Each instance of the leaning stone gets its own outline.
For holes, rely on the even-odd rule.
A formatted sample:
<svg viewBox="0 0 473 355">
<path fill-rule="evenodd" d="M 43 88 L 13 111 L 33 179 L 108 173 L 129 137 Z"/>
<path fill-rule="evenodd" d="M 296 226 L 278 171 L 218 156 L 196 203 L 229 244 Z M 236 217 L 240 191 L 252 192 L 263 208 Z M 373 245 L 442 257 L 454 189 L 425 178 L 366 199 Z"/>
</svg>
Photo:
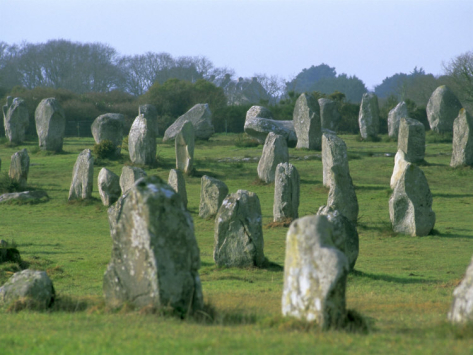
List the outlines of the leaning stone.
<svg viewBox="0 0 473 355">
<path fill-rule="evenodd" d="M 453 92 L 446 86 L 442 85 L 433 92 L 429 100 L 426 108 L 427 116 L 431 130 L 438 133 L 453 132 L 453 123 L 456 117 L 457 117 L 462 106 L 460 102 Z"/>
<path fill-rule="evenodd" d="M 454 289 L 453 294 L 453 302 L 450 310 L 448 314 L 448 320 L 453 323 L 462 324 L 468 323 L 473 321 L 473 258 L 467 269 L 464 277 L 460 284 Z"/>
<path fill-rule="evenodd" d="M 182 126 L 180 131 L 175 138 L 176 169 L 180 170 L 184 173 L 188 175 L 192 174 L 194 170 L 193 165 L 194 158 L 194 154 L 195 136 L 194 127 L 190 121 L 186 121 Z"/>
<path fill-rule="evenodd" d="M 163 142 L 175 139 L 181 130 L 183 126 L 186 121 L 190 121 L 194 128 L 195 134 L 195 138 L 200 139 L 208 140 L 215 132 L 211 117 L 213 116 L 209 108 L 208 104 L 195 104 L 191 109 L 181 116 L 166 130 L 164 135 Z"/>
<path fill-rule="evenodd" d="M 119 198 L 121 194 L 121 190 L 119 180 L 120 180 L 118 176 L 107 168 L 102 168 L 99 173 L 98 178 L 98 188 L 101 199 L 104 206 L 109 206 L 116 202 Z"/>
<path fill-rule="evenodd" d="M 4 121 L 5 135 L 10 143 L 14 143 L 17 144 L 21 143 L 25 140 L 25 136 L 26 130 L 29 125 L 29 118 L 28 109 L 24 100 L 18 97 L 13 99 L 12 103 L 8 105 L 9 100 L 7 100 L 7 104 L 4 108 Z"/>
<path fill-rule="evenodd" d="M 264 260 L 264 244 L 262 228 L 262 217 L 260 203 L 258 197 L 255 193 L 244 190 L 239 190 L 235 193 L 231 194 L 225 198 L 219 209 L 215 219 L 214 250 L 213 258 L 217 266 L 240 267 L 262 267 Z"/>
<path fill-rule="evenodd" d="M 91 149 L 84 149 L 79 155 L 77 159 L 73 169 L 72 182 L 70 187 L 68 201 L 75 200 L 86 199 L 91 198 L 92 193 L 93 189 L 93 169 L 94 159 L 90 150 Z"/>
<path fill-rule="evenodd" d="M 378 133 L 379 125 L 379 109 L 377 96 L 373 93 L 365 93 L 363 95 L 358 118 L 361 136 L 364 140 L 370 137 L 377 137 Z"/>
<path fill-rule="evenodd" d="M 40 190 L 35 191 L 27 191 L 11 193 L 7 193 L 0 195 L 0 203 L 10 202 L 15 201 L 22 203 L 37 203 L 49 201 L 49 197 L 46 191 Z"/>
<path fill-rule="evenodd" d="M 324 132 L 322 136 L 322 154 L 323 176 L 323 185 L 326 187 L 330 187 L 331 183 L 330 176 L 331 178 L 331 168 L 335 165 L 339 165 L 342 170 L 349 171 L 347 148 L 345 142 L 335 134 L 327 132 Z"/>
<path fill-rule="evenodd" d="M 180 170 L 176 169 L 171 169 L 168 178 L 168 183 L 174 190 L 174 191 L 180 195 L 185 207 L 187 208 L 188 202 L 187 194 L 186 189 L 186 185 L 183 173 Z"/>
<path fill-rule="evenodd" d="M 206 219 L 215 217 L 223 201 L 227 196 L 229 191 L 227 185 L 223 182 L 215 178 L 205 175 L 201 179 L 201 191 L 200 195 L 199 216 Z"/>
<path fill-rule="evenodd" d="M 158 308 L 170 307 L 182 315 L 203 308 L 203 298 L 201 284 L 198 272 L 200 265 L 199 249 L 195 237 L 192 217 L 185 208 L 180 195 L 174 192 L 172 188 L 155 175 L 140 180 L 108 210 L 113 244 L 111 260 L 104 275 L 103 290 L 106 304 L 111 307 L 118 307 L 127 302 L 137 308 L 149 307 Z"/>
<path fill-rule="evenodd" d="M 395 156 L 394 162 L 395 161 L 392 177 L 391 175 L 390 185 L 391 189 L 394 189 L 397 183 L 403 174 L 409 163 L 405 158 L 405 154 L 402 150 L 398 150 Z"/>
<path fill-rule="evenodd" d="M 273 221 L 276 222 L 284 221 L 289 219 L 292 220 L 298 218 L 298 213 L 300 194 L 300 178 L 297 169 L 290 163 L 287 162 L 278 164 L 276 168 L 275 175 L 274 201 L 273 208 Z"/>
<path fill-rule="evenodd" d="M 327 201 L 327 205 L 340 212 L 353 223 L 356 224 L 358 218 L 359 208 L 356 193 L 349 173 L 342 165 L 333 165 L 330 171 L 331 175 L 330 177 L 331 183 Z"/>
<path fill-rule="evenodd" d="M 313 95 L 304 93 L 299 96 L 296 102 L 293 113 L 293 121 L 294 127 L 297 137 L 297 142 L 296 149 L 304 148 L 312 150 L 321 150 L 321 140 L 322 132 L 320 114 L 320 107 L 317 99 Z"/>
<path fill-rule="evenodd" d="M 141 115 L 138 115 L 135 119 L 130 130 L 128 138 L 128 147 L 130 159 L 133 164 L 150 165 L 154 165 L 156 161 L 156 146 L 155 123 Z"/>
<path fill-rule="evenodd" d="M 43 99 L 37 107 L 35 113 L 36 128 L 39 140 L 39 146 L 42 150 L 59 152 L 62 151 L 66 122 L 64 110 L 55 98 L 46 98 L 48 99 Z"/>
<path fill-rule="evenodd" d="M 315 322 L 323 329 L 342 327 L 346 320 L 347 313 L 346 308 L 346 283 L 349 267 L 347 257 L 333 243 L 333 229 L 332 225 L 325 216 L 306 216 L 292 222 L 287 233 L 286 244 L 286 252 L 284 274 L 284 285 L 282 299 L 282 314 L 311 322 Z"/>
<path fill-rule="evenodd" d="M 147 119 L 148 123 L 149 124 L 154 127 L 154 133 L 156 137 L 159 135 L 158 123 L 158 119 L 157 108 L 153 105 L 149 104 L 139 105 L 139 115 L 143 116 Z"/>
<path fill-rule="evenodd" d="M 318 101 L 320 108 L 320 113 L 321 123 L 322 129 L 327 129 L 333 131 L 337 131 L 341 120 L 341 116 L 338 110 L 336 102 L 332 100 L 325 98 L 319 98 Z"/>
<path fill-rule="evenodd" d="M 284 163 L 289 161 L 289 155 L 287 146 L 286 141 L 283 136 L 270 132 L 267 137 L 265 142 L 260 160 L 257 168 L 258 176 L 261 180 L 267 183 L 273 182 L 275 179 L 275 172 L 276 168 L 279 163 Z"/>
<path fill-rule="evenodd" d="M 401 118 L 400 122 L 398 140 L 398 149 L 404 152 L 405 156 L 405 160 L 414 163 L 419 163 L 424 161 L 425 153 L 425 127 L 420 121 L 405 117 L 407 118 Z"/>
<path fill-rule="evenodd" d="M 463 107 L 460 111 L 459 116 L 455 119 L 453 127 L 453 132 L 452 155 L 450 165 L 451 167 L 466 166 L 473 166 L 473 118 Z"/>
<path fill-rule="evenodd" d="M 124 166 L 122 169 L 122 173 L 121 173 L 119 182 L 121 188 L 122 194 L 124 194 L 130 189 L 134 186 L 135 182 L 141 178 L 147 176 L 146 172 L 142 169 L 137 167 L 128 166 Z"/>
<path fill-rule="evenodd" d="M 13 182 L 17 183 L 21 189 L 26 188 L 27 184 L 28 175 L 29 171 L 30 159 L 26 149 L 17 152 L 13 154 L 11 158 L 11 162 L 9 172 L 9 176 Z"/>
<path fill-rule="evenodd" d="M 251 137 L 257 140 L 262 145 L 265 141 L 265 140 L 270 132 L 283 136 L 287 142 L 288 146 L 295 146 L 297 142 L 297 136 L 294 129 L 294 125 L 293 121 L 283 121 L 266 118 L 255 117 L 253 118 L 248 118 L 245 120 L 244 131 Z"/>
<path fill-rule="evenodd" d="M 95 119 L 91 126 L 92 133 L 95 141 L 98 144 L 105 140 L 108 140 L 112 142 L 116 148 L 115 155 L 120 155 L 121 147 L 123 139 L 124 124 L 125 120 L 124 115 L 116 113 L 108 113 L 99 116 Z"/>
<path fill-rule="evenodd" d="M 407 104 L 403 101 L 399 103 L 398 103 L 396 107 L 389 111 L 388 116 L 388 136 L 394 138 L 398 138 L 399 128 L 401 118 L 407 118 L 408 116 Z"/>
</svg>

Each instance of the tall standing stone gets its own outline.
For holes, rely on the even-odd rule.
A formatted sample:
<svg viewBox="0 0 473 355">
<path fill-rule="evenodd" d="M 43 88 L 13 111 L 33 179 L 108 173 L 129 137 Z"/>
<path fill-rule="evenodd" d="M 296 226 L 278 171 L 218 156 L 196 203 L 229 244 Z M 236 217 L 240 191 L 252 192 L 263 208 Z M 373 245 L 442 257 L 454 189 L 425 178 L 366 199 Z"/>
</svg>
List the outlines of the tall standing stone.
<svg viewBox="0 0 473 355">
<path fill-rule="evenodd" d="M 192 174 L 194 170 L 193 164 L 194 160 L 194 155 L 195 133 L 193 124 L 189 120 L 182 125 L 182 126 L 180 131 L 175 138 L 176 169 L 180 170 L 184 173 L 188 175 Z"/>
<path fill-rule="evenodd" d="M 304 93 L 299 96 L 296 102 L 293 113 L 293 121 L 294 127 L 297 137 L 297 144 L 296 148 L 306 148 L 312 150 L 321 150 L 321 143 L 322 129 L 320 115 L 320 107 L 317 99 L 313 95 Z"/>
<path fill-rule="evenodd" d="M 388 116 L 388 133 L 389 137 L 396 138 L 398 137 L 400 121 L 403 118 L 407 118 L 408 116 L 407 104 L 403 101 L 399 103 L 393 109 L 389 111 Z"/>
<path fill-rule="evenodd" d="M 21 189 L 27 188 L 27 182 L 29 170 L 30 160 L 29 156 L 26 149 L 21 150 L 15 153 L 11 156 L 11 162 L 9 172 L 9 176 L 12 180 L 18 184 Z"/>
<path fill-rule="evenodd" d="M 429 100 L 426 108 L 427 116 L 431 130 L 438 133 L 453 132 L 453 122 L 458 115 L 462 106 L 460 102 L 453 92 L 446 86 L 442 85 L 433 92 Z"/>
<path fill-rule="evenodd" d="M 453 294 L 453 302 L 450 310 L 448 314 L 448 318 L 450 322 L 458 324 L 464 324 L 473 321 L 473 258 L 467 269 L 464 277 L 460 284 L 454 289 Z"/>
<path fill-rule="evenodd" d="M 166 130 L 164 135 L 163 142 L 175 139 L 181 130 L 186 121 L 191 122 L 193 126 L 195 134 L 195 138 L 200 139 L 207 140 L 213 135 L 215 131 L 212 122 L 212 114 L 209 108 L 208 104 L 195 104 L 191 109 L 181 116 Z"/>
<path fill-rule="evenodd" d="M 121 173 L 119 182 L 121 188 L 122 194 L 124 194 L 130 189 L 134 186 L 135 182 L 141 178 L 147 176 L 146 172 L 142 169 L 137 167 L 128 166 L 124 166 L 122 169 L 122 173 Z"/>
<path fill-rule="evenodd" d="M 327 129 L 333 131 L 337 131 L 341 120 L 341 116 L 338 110 L 336 102 L 332 100 L 325 98 L 319 98 L 318 101 L 320 107 L 320 111 L 321 125 L 322 129 Z"/>
<path fill-rule="evenodd" d="M 177 169 L 171 169 L 168 178 L 168 183 L 174 190 L 174 191 L 180 195 L 185 207 L 187 209 L 188 201 L 186 187 L 186 185 L 183 173 L 179 170 Z"/>
<path fill-rule="evenodd" d="M 356 224 L 358 219 L 359 207 L 356 194 L 349 171 L 345 170 L 344 166 L 338 165 L 331 166 L 330 175 L 331 183 L 327 201 L 327 206 L 332 207 L 340 212 L 352 222 Z"/>
<path fill-rule="evenodd" d="M 264 244 L 262 228 L 262 217 L 260 203 L 258 197 L 255 193 L 244 190 L 238 190 L 237 192 L 227 196 L 220 207 L 217 215 L 215 219 L 214 258 L 215 263 L 219 266 L 238 267 L 250 267 L 254 266 L 259 267 L 263 265 L 264 259 Z"/>
<path fill-rule="evenodd" d="M 48 98 L 42 100 L 36 108 L 35 115 L 36 128 L 39 140 L 39 146 L 42 150 L 59 152 L 62 151 L 66 120 L 64 110 L 55 98 Z"/>
<path fill-rule="evenodd" d="M 25 101 L 18 97 L 12 100 L 10 96 L 7 100 L 7 105 L 3 107 L 4 121 L 5 135 L 10 143 L 18 144 L 24 142 L 26 130 L 29 125 L 29 116 Z"/>
<path fill-rule="evenodd" d="M 159 308 L 169 307 L 184 315 L 189 311 L 200 310 L 203 306 L 203 298 L 201 284 L 198 272 L 200 265 L 199 249 L 195 238 L 192 218 L 183 205 L 180 195 L 174 192 L 170 186 L 164 183 L 156 176 L 142 178 L 113 206 L 109 209 L 109 215 L 113 245 L 111 260 L 104 275 L 103 290 L 106 304 L 112 307 L 118 307 L 126 302 L 138 308 L 148 307 Z"/>
<path fill-rule="evenodd" d="M 278 222 L 283 221 L 288 219 L 292 220 L 298 218 L 298 212 L 300 196 L 300 178 L 297 170 L 291 163 L 279 163 L 276 168 L 275 175 L 274 203 L 273 206 L 273 221 Z"/>
<path fill-rule="evenodd" d="M 364 139 L 377 137 L 379 128 L 379 111 L 378 100 L 377 96 L 373 93 L 365 93 L 363 95 L 358 118 L 360 130 L 361 137 Z"/>
<path fill-rule="evenodd" d="M 84 149 L 79 155 L 73 168 L 72 181 L 69 192 L 68 201 L 75 200 L 86 199 L 91 198 L 92 193 L 93 189 L 93 169 L 94 159 L 90 150 L 91 149 Z"/>
<path fill-rule="evenodd" d="M 112 142 L 116 148 L 115 155 L 120 155 L 121 147 L 123 139 L 123 135 L 124 127 L 125 120 L 124 115 L 116 113 L 108 113 L 99 116 L 95 119 L 91 126 L 93 136 L 96 143 L 99 144 L 105 140 L 108 140 Z"/>
<path fill-rule="evenodd" d="M 257 168 L 258 176 L 261 180 L 267 183 L 273 182 L 275 179 L 275 172 L 276 168 L 279 163 L 284 163 L 289 161 L 289 157 L 288 148 L 285 140 L 283 136 L 270 132 L 267 137 L 265 142 L 260 160 Z"/>
<path fill-rule="evenodd" d="M 335 134 L 324 132 L 322 136 L 322 154 L 323 176 L 323 185 L 326 187 L 330 187 L 331 183 L 330 176 L 331 178 L 331 169 L 334 165 L 338 165 L 342 167 L 342 169 L 348 172 L 349 171 L 347 149 L 345 142 Z"/>
<path fill-rule="evenodd" d="M 292 222 L 287 233 L 286 244 L 286 252 L 284 272 L 284 285 L 282 297 L 282 314 L 304 320 L 316 322 L 322 329 L 339 328 L 345 323 L 347 314 L 346 307 L 346 282 L 349 268 L 348 261 L 343 252 L 336 248 L 333 242 L 333 229 L 332 225 L 325 216 L 306 216 Z"/>
<path fill-rule="evenodd" d="M 453 132 L 452 155 L 450 165 L 451 167 L 466 166 L 473 166 L 473 118 L 463 107 L 460 111 L 459 116 L 455 119 L 453 127 Z"/>
<path fill-rule="evenodd" d="M 118 175 L 106 168 L 102 168 L 99 173 L 98 178 L 98 188 L 101 199 L 104 206 L 109 206 L 116 202 L 119 198 L 121 194 L 121 190 Z"/>
<path fill-rule="evenodd" d="M 205 175 L 201 179 L 201 191 L 200 195 L 199 216 L 202 218 L 213 218 L 217 213 L 223 201 L 227 196 L 229 191 L 227 185 L 223 182 L 215 178 Z"/>
<path fill-rule="evenodd" d="M 398 150 L 404 151 L 405 159 L 406 160 L 413 163 L 419 163 L 424 161 L 425 153 L 425 127 L 420 121 L 405 117 L 407 118 L 401 118 L 400 122 L 398 140 Z"/>
<path fill-rule="evenodd" d="M 154 133 L 156 137 L 159 135 L 158 120 L 157 108 L 153 105 L 149 104 L 139 105 L 139 114 L 147 119 L 148 124 L 154 128 Z"/>
<path fill-rule="evenodd" d="M 133 164 L 152 165 L 156 163 L 156 146 L 155 123 L 142 115 L 138 115 L 135 119 L 130 130 L 128 138 L 128 147 L 130 158 Z"/>
</svg>

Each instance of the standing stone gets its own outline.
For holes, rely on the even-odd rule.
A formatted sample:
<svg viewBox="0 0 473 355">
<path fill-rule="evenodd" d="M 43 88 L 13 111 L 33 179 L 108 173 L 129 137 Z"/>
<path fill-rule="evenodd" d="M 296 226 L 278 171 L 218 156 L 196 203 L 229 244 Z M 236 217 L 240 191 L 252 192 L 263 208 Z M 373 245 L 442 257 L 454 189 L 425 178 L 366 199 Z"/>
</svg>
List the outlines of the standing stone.
<svg viewBox="0 0 473 355">
<path fill-rule="evenodd" d="M 64 110 L 55 98 L 48 98 L 42 100 L 36 108 L 35 115 L 36 128 L 39 140 L 39 146 L 42 150 L 59 152 L 62 151 L 66 120 Z"/>
<path fill-rule="evenodd" d="M 121 194 L 121 190 L 119 181 L 119 177 L 114 173 L 106 168 L 102 168 L 99 173 L 98 178 L 98 188 L 101 199 L 104 206 L 109 206 L 116 202 L 119 198 Z"/>
<path fill-rule="evenodd" d="M 180 195 L 174 192 L 171 187 L 154 175 L 139 180 L 134 187 L 121 197 L 117 203 L 109 209 L 109 215 L 113 245 L 111 260 L 104 275 L 103 290 L 106 304 L 112 307 L 119 307 L 126 302 L 138 308 L 148 307 L 159 308 L 170 307 L 183 315 L 190 311 L 200 310 L 203 306 L 203 297 L 198 270 L 200 266 L 199 249 L 195 238 L 192 218 L 185 208 Z"/>
<path fill-rule="evenodd" d="M 94 159 L 90 150 L 91 149 L 84 149 L 79 155 L 77 159 L 73 169 L 72 182 L 70 188 L 68 200 L 76 200 L 92 198 L 91 197 L 93 189 L 93 169 Z"/>
<path fill-rule="evenodd" d="M 168 183 L 174 190 L 174 191 L 180 195 L 185 207 L 187 209 L 188 201 L 186 189 L 186 185 L 183 173 L 180 170 L 176 169 L 171 169 L 168 178 Z"/>
<path fill-rule="evenodd" d="M 324 132 L 322 136 L 322 154 L 323 176 L 323 185 L 326 187 L 330 187 L 331 183 L 330 177 L 331 175 L 331 169 L 334 165 L 338 165 L 342 167 L 342 169 L 348 172 L 349 171 L 347 149 L 345 142 L 340 138 L 336 135 L 332 133 Z"/>
<path fill-rule="evenodd" d="M 227 185 L 223 182 L 215 178 L 205 175 L 201 179 L 201 191 L 200 195 L 199 216 L 206 219 L 215 217 L 223 201 L 227 196 L 229 191 Z"/>
<path fill-rule="evenodd" d="M 322 129 L 327 129 L 333 131 L 337 131 L 341 120 L 341 116 L 338 110 L 336 102 L 332 100 L 325 98 L 319 98 L 318 101 L 320 107 L 320 111 L 321 125 Z"/>
<path fill-rule="evenodd" d="M 133 164 L 150 165 L 154 165 L 156 161 L 156 145 L 155 124 L 150 120 L 139 114 L 135 119 L 130 130 L 128 138 L 128 147 L 130 158 Z"/>
<path fill-rule="evenodd" d="M 390 185 L 390 189 L 394 189 L 397 183 L 403 174 L 406 168 L 408 167 L 409 163 L 405 158 L 405 154 L 402 150 L 398 150 L 395 156 L 395 163 L 392 176 L 391 175 Z"/>
<path fill-rule="evenodd" d="M 377 137 L 378 133 L 379 125 L 379 111 L 378 100 L 377 96 L 373 93 L 365 93 L 363 95 L 358 118 L 360 130 L 361 137 L 364 139 Z"/>
<path fill-rule="evenodd" d="M 119 181 L 122 193 L 123 194 L 124 194 L 130 189 L 134 186 L 135 182 L 141 178 L 147 176 L 146 172 L 142 169 L 137 167 L 125 166 L 122 168 L 122 172 L 120 176 L 120 181 Z"/>
<path fill-rule="evenodd" d="M 405 159 L 406 160 L 413 163 L 419 163 L 424 161 L 425 153 L 425 127 L 420 121 L 405 117 L 407 118 L 401 118 L 400 122 L 398 140 L 398 150 L 404 151 Z"/>
<path fill-rule="evenodd" d="M 286 244 L 286 252 L 284 272 L 284 285 L 282 299 L 282 314 L 307 321 L 315 321 L 322 329 L 339 328 L 345 323 L 347 314 L 345 293 L 347 276 L 349 268 L 347 257 L 340 250 L 335 247 L 333 240 L 333 229 L 332 225 L 325 216 L 306 216 L 292 222 L 287 233 Z"/>
<path fill-rule="evenodd" d="M 25 101 L 18 97 L 16 98 L 9 104 L 11 97 L 7 101 L 7 105 L 3 107 L 4 121 L 5 135 L 10 143 L 21 144 L 25 139 L 25 134 L 26 130 L 29 125 L 29 116 Z"/>
<path fill-rule="evenodd" d="M 147 119 L 149 125 L 152 125 L 154 128 L 154 133 L 156 137 L 159 135 L 158 123 L 158 119 L 157 108 L 153 105 L 149 104 L 139 105 L 139 114 Z"/>
<path fill-rule="evenodd" d="M 450 310 L 448 314 L 448 318 L 450 322 L 460 324 L 464 324 L 473 321 L 473 258 L 467 269 L 464 277 L 460 284 L 456 287 L 453 293 L 454 299 Z"/>
<path fill-rule="evenodd" d="M 435 214 L 432 208 L 432 196 L 425 176 L 421 169 L 413 164 L 409 163 L 396 185 L 389 201 L 389 210 L 391 223 L 395 232 L 415 236 L 424 236 L 429 234 L 433 228 L 435 223 Z"/>
<path fill-rule="evenodd" d="M 260 160 L 257 168 L 258 176 L 261 180 L 267 183 L 273 182 L 275 179 L 275 172 L 276 168 L 279 163 L 284 163 L 289 161 L 289 157 L 288 148 L 285 140 L 283 136 L 270 132 L 267 137 L 265 142 Z"/>
<path fill-rule="evenodd" d="M 350 174 L 343 166 L 339 165 L 332 166 L 330 171 L 331 175 L 330 174 L 331 183 L 327 201 L 327 205 L 340 212 L 353 223 L 357 224 L 359 209 L 357 198 Z"/>
<path fill-rule="evenodd" d="M 446 86 L 442 85 L 437 88 L 432 94 L 429 100 L 426 108 L 427 116 L 431 130 L 438 133 L 453 132 L 453 122 L 458 115 L 462 106 L 460 102 L 453 92 Z"/>
<path fill-rule="evenodd" d="M 300 178 L 297 170 L 291 163 L 279 163 L 276 168 L 275 175 L 274 203 L 273 206 L 273 221 L 276 222 L 284 221 L 289 219 L 292 220 L 298 218 L 298 213 L 300 194 Z"/>
<path fill-rule="evenodd" d="M 195 137 L 194 126 L 190 121 L 186 121 L 182 126 L 180 131 L 175 138 L 176 169 L 180 170 L 184 173 L 188 175 L 192 174 L 194 170 L 193 164 L 194 158 L 194 151 Z"/>
<path fill-rule="evenodd" d="M 29 170 L 30 160 L 29 156 L 26 149 L 21 150 L 15 153 L 11 156 L 11 162 L 9 172 L 9 176 L 13 182 L 17 183 L 21 189 L 27 188 L 27 182 Z"/>
<path fill-rule="evenodd" d="M 181 116 L 166 130 L 164 135 L 163 142 L 175 139 L 181 130 L 185 122 L 188 121 L 192 123 L 195 133 L 195 138 L 199 139 L 208 140 L 215 132 L 211 117 L 213 116 L 209 108 L 208 104 L 197 104 L 191 108 L 191 109 Z"/>
<path fill-rule="evenodd" d="M 460 111 L 459 116 L 455 119 L 453 127 L 453 132 L 452 155 L 450 165 L 451 167 L 466 166 L 473 166 L 473 118 L 463 107 Z"/>
<path fill-rule="evenodd" d="M 320 107 L 317 99 L 313 95 L 304 93 L 299 96 L 296 102 L 293 113 L 293 121 L 294 127 L 297 137 L 297 149 L 304 148 L 312 150 L 321 150 L 321 140 L 322 132 L 320 114 Z"/>
<path fill-rule="evenodd" d="M 103 140 L 108 140 L 112 142 L 116 148 L 115 155 L 119 156 L 123 139 L 123 133 L 125 120 L 124 115 L 116 113 L 107 113 L 97 117 L 92 124 L 91 128 L 94 139 L 97 144 L 100 144 Z"/>
<path fill-rule="evenodd" d="M 408 116 L 407 104 L 403 101 L 399 103 L 398 103 L 396 107 L 389 111 L 388 116 L 388 133 L 389 137 L 396 138 L 398 137 L 400 121 L 403 118 L 407 118 Z"/>
<path fill-rule="evenodd" d="M 262 216 L 260 204 L 258 197 L 255 193 L 244 190 L 239 190 L 235 193 L 231 194 L 225 198 L 219 209 L 215 219 L 214 260 L 217 266 L 240 267 L 261 267 L 265 259 L 263 250 L 264 246 L 262 227 Z"/>
</svg>

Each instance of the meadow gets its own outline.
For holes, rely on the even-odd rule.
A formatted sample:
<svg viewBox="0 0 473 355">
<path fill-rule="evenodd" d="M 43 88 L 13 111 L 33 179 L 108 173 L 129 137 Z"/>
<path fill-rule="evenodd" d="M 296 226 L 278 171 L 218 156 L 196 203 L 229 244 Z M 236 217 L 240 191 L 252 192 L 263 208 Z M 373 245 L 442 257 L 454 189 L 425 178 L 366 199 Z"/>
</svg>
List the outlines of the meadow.
<svg viewBox="0 0 473 355">
<path fill-rule="evenodd" d="M 471 168 L 450 169 L 451 142 L 433 135 L 427 137 L 426 164 L 421 166 L 432 190 L 436 224 L 432 234 L 425 237 L 413 237 L 392 233 L 387 202 L 391 193 L 389 185 L 397 143 L 384 137 L 378 142 L 360 141 L 356 135 L 341 135 L 348 147 L 350 168 L 360 207 L 358 226 L 360 250 L 354 273 L 349 274 L 347 288 L 347 307 L 361 314 L 368 325 L 368 332 L 331 331 L 323 332 L 312 325 L 281 317 L 281 300 L 287 226 L 271 226 L 274 184 L 265 185 L 258 182 L 256 168 L 263 147 L 241 147 L 241 136 L 233 134 L 217 134 L 208 141 L 197 141 L 195 152 L 196 175 L 186 178 L 189 210 L 193 219 L 202 262 L 200 271 L 205 301 L 213 311 L 206 319 L 180 319 L 171 315 L 138 311 L 127 307 L 117 310 L 108 309 L 102 300 L 102 277 L 111 256 L 111 242 L 106 208 L 101 203 L 96 183 L 91 201 L 67 203 L 73 165 L 81 150 L 93 147 L 93 138 L 66 138 L 62 154 L 47 154 L 39 150 L 35 140 L 13 148 L 3 143 L 0 148 L 1 175 L 8 171 L 11 154 L 26 147 L 30 155 L 30 170 L 28 184 L 31 188 L 47 190 L 50 200 L 46 203 L 0 205 L 0 238 L 17 244 L 23 260 L 22 264 L 6 263 L 0 265 L 0 286 L 15 272 L 26 267 L 47 271 L 55 286 L 58 299 L 51 311 L 16 310 L 8 307 L 0 308 L 0 354 L 20 353 L 49 354 L 158 353 L 313 353 L 317 352 L 366 354 L 372 353 L 447 354 L 473 353 L 473 326 L 457 327 L 446 322 L 454 288 L 461 280 L 473 254 L 473 220 L 472 216 L 473 172 Z M 265 255 L 269 261 L 266 267 L 245 269 L 217 268 L 213 261 L 214 221 L 198 218 L 201 175 L 211 175 L 225 182 L 232 193 L 242 188 L 257 193 L 262 206 Z M 320 206 L 326 203 L 328 191 L 322 184 L 322 165 L 319 152 L 290 148 L 290 161 L 298 170 L 301 177 L 300 216 L 315 214 Z M 175 167 L 174 145 L 157 140 L 158 167 L 146 168 L 148 175 L 155 174 L 167 181 L 169 170 Z M 101 168 L 106 167 L 120 175 L 123 164 L 128 164 L 127 152 L 122 150 L 123 158 L 119 160 L 95 160 L 95 182 Z"/>
</svg>

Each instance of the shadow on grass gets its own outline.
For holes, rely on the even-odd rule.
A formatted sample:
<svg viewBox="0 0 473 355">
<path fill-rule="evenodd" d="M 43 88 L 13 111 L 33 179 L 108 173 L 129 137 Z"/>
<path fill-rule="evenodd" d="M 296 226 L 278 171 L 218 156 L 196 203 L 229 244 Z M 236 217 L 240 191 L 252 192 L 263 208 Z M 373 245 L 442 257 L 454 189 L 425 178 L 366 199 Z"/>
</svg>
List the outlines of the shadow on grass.
<svg viewBox="0 0 473 355">
<path fill-rule="evenodd" d="M 434 197 L 451 198 L 456 198 L 469 197 L 473 197 L 473 194 L 449 194 L 437 193 L 433 193 L 432 196 Z"/>
<path fill-rule="evenodd" d="M 374 186 L 360 185 L 356 185 L 354 186 L 355 190 L 388 190 L 388 187 L 384 186 Z"/>
<path fill-rule="evenodd" d="M 425 279 L 415 278 L 415 279 L 407 277 L 399 277 L 383 274 L 376 274 L 361 272 L 363 271 L 354 270 L 349 274 L 353 277 L 360 278 L 365 278 L 377 281 L 381 281 L 398 283 L 403 284 L 418 284 L 438 282 L 438 280 Z M 416 276 L 415 274 L 411 276 Z"/>
<path fill-rule="evenodd" d="M 195 170 L 192 175 L 193 177 L 197 177 L 200 178 L 204 176 L 205 175 L 216 178 L 217 179 L 222 179 L 225 175 L 217 173 L 214 171 L 196 170 Z"/>
</svg>

